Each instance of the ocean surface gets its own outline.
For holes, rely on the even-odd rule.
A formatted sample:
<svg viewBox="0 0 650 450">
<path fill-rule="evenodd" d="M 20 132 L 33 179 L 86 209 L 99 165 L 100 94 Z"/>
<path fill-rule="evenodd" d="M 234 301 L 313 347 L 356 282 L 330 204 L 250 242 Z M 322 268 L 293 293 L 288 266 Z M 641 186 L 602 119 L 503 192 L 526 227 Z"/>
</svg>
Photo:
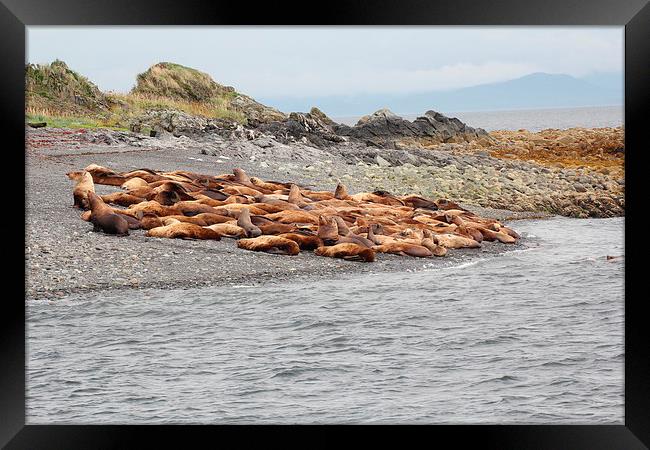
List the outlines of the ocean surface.
<svg viewBox="0 0 650 450">
<path fill-rule="evenodd" d="M 393 423 L 624 424 L 624 257 L 607 261 L 606 255 L 623 256 L 624 219 L 554 219 L 516 222 L 511 225 L 524 235 L 528 248 L 440 269 L 432 259 L 422 271 L 342 277 L 338 279 L 231 289 L 214 288 L 179 291 L 116 292 L 52 301 L 29 301 L 27 307 L 27 423 L 72 423 Z"/>
<path fill-rule="evenodd" d="M 449 117 L 456 117 L 470 126 L 476 128 L 482 128 L 487 131 L 498 130 L 512 130 L 525 129 L 531 131 L 537 131 L 549 128 L 555 128 L 564 129 L 574 127 L 615 127 L 624 125 L 624 106 L 618 106 L 585 107 L 571 108 L 541 109 L 502 111 L 462 112 L 455 112 L 443 113 Z M 360 116 L 344 117 L 332 118 L 338 122 L 353 125 L 357 122 Z M 413 120 L 423 114 L 404 114 L 404 119 Z"/>
</svg>

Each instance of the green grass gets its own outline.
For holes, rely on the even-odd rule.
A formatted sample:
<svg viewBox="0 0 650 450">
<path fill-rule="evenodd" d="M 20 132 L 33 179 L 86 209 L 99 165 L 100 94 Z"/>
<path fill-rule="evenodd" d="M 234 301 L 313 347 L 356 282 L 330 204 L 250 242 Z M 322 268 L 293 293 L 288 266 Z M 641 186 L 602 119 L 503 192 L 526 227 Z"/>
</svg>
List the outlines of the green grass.
<svg viewBox="0 0 650 450">
<path fill-rule="evenodd" d="M 26 114 L 26 122 L 46 122 L 48 128 L 73 128 L 96 129 L 102 128 L 115 130 L 128 131 L 128 129 L 122 126 L 118 126 L 102 119 L 96 119 L 87 117 L 57 116 L 44 115 L 38 114 L 34 115 L 30 114 Z"/>
</svg>

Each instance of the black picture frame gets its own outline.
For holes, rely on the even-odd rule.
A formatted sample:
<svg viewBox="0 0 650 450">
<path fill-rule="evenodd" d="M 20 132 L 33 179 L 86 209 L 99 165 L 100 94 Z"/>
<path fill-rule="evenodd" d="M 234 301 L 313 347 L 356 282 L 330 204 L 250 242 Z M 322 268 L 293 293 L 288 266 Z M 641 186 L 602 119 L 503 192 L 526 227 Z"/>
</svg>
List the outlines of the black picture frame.
<svg viewBox="0 0 650 450">
<path fill-rule="evenodd" d="M 625 423 L 619 426 L 579 425 L 497 425 L 419 426 L 418 430 L 429 437 L 427 444 L 451 438 L 458 446 L 478 441 L 481 448 L 594 449 L 642 449 L 650 445 L 650 353 L 650 334 L 643 311 L 645 295 L 634 291 L 634 280 L 629 267 L 643 267 L 640 216 L 644 194 L 639 181 L 644 161 L 644 120 L 648 112 L 650 85 L 650 6 L 646 0 L 598 0 L 587 2 L 576 0 L 547 0 L 543 2 L 524 2 L 515 0 L 475 1 L 468 0 L 426 1 L 403 0 L 370 2 L 361 0 L 318 3 L 311 9 L 303 2 L 261 3 L 255 6 L 242 2 L 217 2 L 190 0 L 112 0 L 0 0 L 0 35 L 2 86 L 0 101 L 3 118 L 3 156 L 13 158 L 3 165 L 4 190 L 13 194 L 4 196 L 3 203 L 17 209 L 16 193 L 25 184 L 24 129 L 24 81 L 26 26 L 37 25 L 402 25 L 625 25 L 625 97 L 626 197 L 625 241 L 626 257 L 625 283 Z M 172 443 L 174 437 L 189 432 L 221 442 L 226 432 L 250 433 L 250 427 L 196 426 L 47 426 L 25 425 L 25 304 L 17 299 L 25 296 L 25 266 L 17 263 L 24 255 L 24 225 L 14 218 L 0 220 L 3 246 L 13 251 L 4 253 L 2 327 L 2 368 L 0 376 L 0 444 L 10 448 L 129 448 L 135 438 L 144 438 L 150 447 L 155 442 Z M 359 427 L 376 437 L 385 435 L 383 427 Z M 256 427 L 255 431 L 278 432 L 276 427 Z M 412 431 L 414 426 L 396 427 L 399 432 Z M 299 427 L 322 434 L 321 429 Z M 8 176 L 15 179 L 5 185 Z"/>
</svg>

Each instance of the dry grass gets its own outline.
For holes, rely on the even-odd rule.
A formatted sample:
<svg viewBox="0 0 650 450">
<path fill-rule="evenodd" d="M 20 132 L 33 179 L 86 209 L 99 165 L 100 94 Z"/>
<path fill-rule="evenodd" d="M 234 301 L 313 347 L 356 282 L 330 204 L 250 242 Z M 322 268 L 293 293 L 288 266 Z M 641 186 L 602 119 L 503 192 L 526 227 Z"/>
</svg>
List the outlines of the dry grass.
<svg viewBox="0 0 650 450">
<path fill-rule="evenodd" d="M 109 93 L 108 96 L 113 103 L 112 111 L 119 115 L 124 115 L 133 116 L 148 110 L 176 110 L 184 112 L 191 115 L 217 119 L 227 119 L 234 120 L 241 123 L 245 122 L 245 116 L 241 113 L 229 109 L 229 99 L 224 97 L 220 98 L 214 98 L 208 101 L 188 101 L 159 96 L 148 94 L 132 93 L 128 94 L 116 93 Z"/>
</svg>

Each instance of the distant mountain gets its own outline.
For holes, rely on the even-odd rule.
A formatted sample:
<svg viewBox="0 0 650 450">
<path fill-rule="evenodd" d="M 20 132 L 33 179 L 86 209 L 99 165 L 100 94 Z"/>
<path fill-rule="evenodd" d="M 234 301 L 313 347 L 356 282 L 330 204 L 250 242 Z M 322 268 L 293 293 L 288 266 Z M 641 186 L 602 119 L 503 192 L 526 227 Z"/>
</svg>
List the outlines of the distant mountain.
<svg viewBox="0 0 650 450">
<path fill-rule="evenodd" d="M 263 98 L 259 100 L 286 112 L 293 111 L 308 111 L 312 106 L 316 106 L 331 117 L 362 115 L 383 108 L 388 108 L 400 114 L 422 113 L 431 109 L 445 113 L 461 111 L 478 111 L 590 106 L 618 105 L 623 103 L 622 74 L 620 86 L 616 88 L 616 76 L 611 74 L 595 76 L 590 80 L 577 78 L 563 74 L 534 73 L 516 79 L 447 91 L 434 91 L 405 94 L 363 94 L 347 96 L 331 96 L 294 99 L 286 98 Z"/>
</svg>

